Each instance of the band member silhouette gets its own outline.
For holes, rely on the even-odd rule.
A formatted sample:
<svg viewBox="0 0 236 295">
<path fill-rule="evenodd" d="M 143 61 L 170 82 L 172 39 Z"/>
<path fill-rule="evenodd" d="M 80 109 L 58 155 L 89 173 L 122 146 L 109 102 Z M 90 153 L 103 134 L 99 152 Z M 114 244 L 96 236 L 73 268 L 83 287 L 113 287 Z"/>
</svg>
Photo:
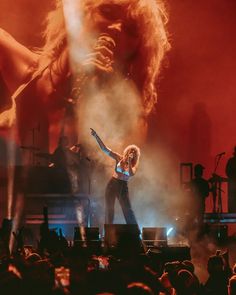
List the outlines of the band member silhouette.
<svg viewBox="0 0 236 295">
<path fill-rule="evenodd" d="M 228 178 L 228 212 L 233 213 L 235 213 L 236 211 L 236 147 L 234 147 L 234 150 L 233 155 L 227 162 L 225 170 L 226 174 Z"/>
</svg>

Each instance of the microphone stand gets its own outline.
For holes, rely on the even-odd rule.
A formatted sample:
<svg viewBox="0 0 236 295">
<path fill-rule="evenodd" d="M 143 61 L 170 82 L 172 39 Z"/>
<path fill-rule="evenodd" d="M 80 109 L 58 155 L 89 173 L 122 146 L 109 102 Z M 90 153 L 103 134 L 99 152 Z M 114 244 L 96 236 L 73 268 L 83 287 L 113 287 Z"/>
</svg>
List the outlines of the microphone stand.
<svg viewBox="0 0 236 295">
<path fill-rule="evenodd" d="M 35 166 L 35 156 L 34 151 L 38 148 L 35 146 L 36 138 L 36 130 L 39 134 L 40 130 L 40 125 L 36 126 L 38 127 L 33 127 L 30 131 L 32 134 L 32 150 L 30 152 L 30 156 L 29 163 L 31 166 Z"/>
<path fill-rule="evenodd" d="M 220 155 L 216 155 L 215 162 L 215 168 L 213 173 L 215 174 L 218 167 L 220 161 L 223 154 L 218 154 Z"/>
<path fill-rule="evenodd" d="M 222 202 L 221 191 L 222 193 L 221 185 L 222 181 L 220 176 L 216 174 L 216 171 L 219 165 L 219 163 L 223 154 L 218 154 L 220 155 L 216 155 L 215 160 L 215 166 L 214 171 L 212 174 L 211 182 L 212 184 L 212 188 L 211 188 L 213 196 L 213 213 L 217 212 L 218 213 L 222 213 Z M 217 210 L 216 209 L 216 201 L 218 195 Z"/>
</svg>

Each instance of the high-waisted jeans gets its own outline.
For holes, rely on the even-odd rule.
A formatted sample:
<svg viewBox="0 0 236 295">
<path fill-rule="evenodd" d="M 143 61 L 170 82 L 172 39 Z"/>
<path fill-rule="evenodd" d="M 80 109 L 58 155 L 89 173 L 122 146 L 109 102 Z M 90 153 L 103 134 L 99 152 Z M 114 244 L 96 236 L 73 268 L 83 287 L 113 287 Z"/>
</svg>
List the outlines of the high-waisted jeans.
<svg viewBox="0 0 236 295">
<path fill-rule="evenodd" d="M 118 199 L 120 204 L 127 224 L 137 224 L 137 222 L 133 211 L 131 207 L 131 204 L 129 199 L 129 195 L 127 181 L 120 180 L 113 177 L 112 177 L 110 181 L 108 183 L 106 188 L 105 199 L 105 220 L 106 224 L 113 224 L 114 216 L 114 210 L 116 197 Z"/>
</svg>

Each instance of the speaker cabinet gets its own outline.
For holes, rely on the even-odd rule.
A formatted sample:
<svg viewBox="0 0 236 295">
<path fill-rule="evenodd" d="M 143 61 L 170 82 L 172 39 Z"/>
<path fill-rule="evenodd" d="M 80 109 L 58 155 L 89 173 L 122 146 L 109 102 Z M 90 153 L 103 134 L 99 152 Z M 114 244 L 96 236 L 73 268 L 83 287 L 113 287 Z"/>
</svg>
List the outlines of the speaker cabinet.
<svg viewBox="0 0 236 295">
<path fill-rule="evenodd" d="M 167 229 L 164 227 L 144 227 L 142 230 L 142 239 L 145 244 L 145 245 L 150 246 L 166 247 L 167 245 Z"/>
<path fill-rule="evenodd" d="M 97 227 L 85 227 L 81 226 L 79 227 L 75 227 L 74 230 L 74 242 L 79 241 L 95 241 L 99 240 L 100 236 L 99 235 L 99 228 Z"/>
</svg>

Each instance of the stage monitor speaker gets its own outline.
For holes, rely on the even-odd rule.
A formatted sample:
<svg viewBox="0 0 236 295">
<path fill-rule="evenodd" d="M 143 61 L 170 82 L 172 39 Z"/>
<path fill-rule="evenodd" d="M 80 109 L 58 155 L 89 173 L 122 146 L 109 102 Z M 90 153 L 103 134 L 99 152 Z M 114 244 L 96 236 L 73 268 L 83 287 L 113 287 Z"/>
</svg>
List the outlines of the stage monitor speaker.
<svg viewBox="0 0 236 295">
<path fill-rule="evenodd" d="M 145 244 L 145 245 L 150 246 L 166 247 L 167 245 L 167 229 L 164 227 L 143 227 L 142 232 L 142 239 Z"/>
<path fill-rule="evenodd" d="M 142 251 L 140 235 L 140 231 L 138 225 L 132 224 L 106 224 L 104 225 L 105 233 L 104 239 L 105 247 L 108 249 L 116 249 L 119 254 L 125 255 L 135 254 Z"/>
<path fill-rule="evenodd" d="M 97 227 L 87 227 L 81 226 L 79 227 L 75 227 L 74 230 L 74 247 L 78 248 L 81 250 L 83 249 L 87 254 L 90 253 L 90 255 L 101 255 L 102 253 L 101 242 L 99 232 L 99 228 Z"/>
<path fill-rule="evenodd" d="M 75 227 L 74 230 L 74 242 L 79 241 L 95 241 L 99 240 L 99 228 L 97 227 L 87 227 L 82 226 L 78 227 Z"/>
</svg>

